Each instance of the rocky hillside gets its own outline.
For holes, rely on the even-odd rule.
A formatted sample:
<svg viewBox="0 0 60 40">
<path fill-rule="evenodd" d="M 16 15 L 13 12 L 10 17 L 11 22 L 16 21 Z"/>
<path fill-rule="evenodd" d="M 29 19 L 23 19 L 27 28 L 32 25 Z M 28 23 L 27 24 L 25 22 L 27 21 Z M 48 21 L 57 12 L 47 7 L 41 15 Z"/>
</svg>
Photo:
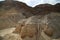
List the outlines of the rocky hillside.
<svg viewBox="0 0 60 40">
<path fill-rule="evenodd" d="M 16 1 L 11 1 L 13 0 L 9 1 L 8 0 L 0 2 L 0 40 L 60 40 L 60 3 L 58 3 L 54 5 L 48 4 L 40 4 L 34 7 L 33 8 L 28 6 L 24 3 Z"/>
<path fill-rule="evenodd" d="M 10 2 L 9 4 L 3 1 L 4 2 L 0 2 L 0 6 L 1 4 L 0 9 L 0 22 L 1 20 L 0 25 L 1 26 L 3 27 L 1 28 L 0 29 L 8 27 L 12 27 L 12 24 L 14 27 L 19 20 L 27 18 L 33 15 L 32 12 L 33 11 L 29 11 L 33 9 L 32 8 L 27 6 L 25 3 L 15 1 L 17 2 L 14 1 L 12 4 Z M 10 4 L 11 4 L 11 5 L 10 6 Z M 30 15 L 29 16 L 29 14 L 30 14 Z"/>
<path fill-rule="evenodd" d="M 38 14 L 42 15 L 40 14 L 44 15 L 47 14 L 51 12 L 60 12 L 60 3 L 58 3 L 54 5 L 48 4 L 41 4 L 34 7 L 34 8 L 36 12 L 32 12 L 37 15 L 37 14 L 40 15 Z"/>
</svg>

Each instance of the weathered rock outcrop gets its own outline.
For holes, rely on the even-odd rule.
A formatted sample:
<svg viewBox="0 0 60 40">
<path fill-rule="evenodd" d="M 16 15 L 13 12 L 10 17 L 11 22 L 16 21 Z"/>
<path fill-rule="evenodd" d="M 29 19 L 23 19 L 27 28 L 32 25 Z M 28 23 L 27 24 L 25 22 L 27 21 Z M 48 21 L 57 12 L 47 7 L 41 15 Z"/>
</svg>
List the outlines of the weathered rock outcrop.
<svg viewBox="0 0 60 40">
<path fill-rule="evenodd" d="M 40 25 L 38 29 L 38 26 L 39 25 L 38 22 L 40 18 L 40 15 L 39 17 L 35 16 L 31 16 L 33 17 L 29 17 L 29 18 L 25 20 L 25 24 L 24 21 L 22 22 L 23 24 L 20 23 L 19 26 L 15 26 L 17 27 L 13 33 L 17 33 L 21 36 L 22 40 L 24 40 L 28 39 L 29 40 L 29 39 L 34 40 L 39 39 L 40 35 Z M 37 37 L 37 38 L 36 39 L 36 37 Z"/>
<path fill-rule="evenodd" d="M 49 28 L 46 28 L 45 32 L 46 30 L 46 35 L 48 31 L 48 34 L 51 34 L 49 32 L 53 33 L 51 35 L 52 38 L 60 38 L 60 24 L 59 26 L 60 22 L 60 13 L 50 13 L 52 14 L 48 14 L 48 22 L 47 27 Z"/>
</svg>

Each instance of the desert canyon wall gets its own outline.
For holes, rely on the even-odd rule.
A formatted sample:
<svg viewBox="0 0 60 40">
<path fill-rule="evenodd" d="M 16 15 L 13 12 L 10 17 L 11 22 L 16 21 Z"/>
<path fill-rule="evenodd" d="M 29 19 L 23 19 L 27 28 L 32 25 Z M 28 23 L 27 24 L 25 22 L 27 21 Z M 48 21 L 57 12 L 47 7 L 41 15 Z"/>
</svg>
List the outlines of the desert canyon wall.
<svg viewBox="0 0 60 40">
<path fill-rule="evenodd" d="M 21 2 L 15 1 L 10 0 L 9 2 L 8 0 L 0 2 L 0 30 L 3 30 L 9 28 L 13 28 L 14 26 L 15 30 L 12 30 L 12 33 L 4 35 L 3 38 L 3 40 L 56 40 L 60 40 L 60 3 L 54 4 L 56 5 L 46 4 L 40 4 L 34 7 L 31 7 L 27 5 L 26 4 Z M 2 40 L 1 37 L 0 38 Z M 10 39 L 9 38 L 10 36 Z"/>
</svg>

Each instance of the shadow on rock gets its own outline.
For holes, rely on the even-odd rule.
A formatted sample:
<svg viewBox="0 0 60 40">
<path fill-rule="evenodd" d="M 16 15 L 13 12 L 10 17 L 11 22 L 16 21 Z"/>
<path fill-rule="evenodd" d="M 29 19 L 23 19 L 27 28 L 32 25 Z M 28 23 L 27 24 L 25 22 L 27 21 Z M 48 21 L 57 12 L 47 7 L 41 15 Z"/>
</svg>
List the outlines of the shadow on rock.
<svg viewBox="0 0 60 40">
<path fill-rule="evenodd" d="M 0 36 L 0 40 L 3 40 L 3 37 Z"/>
</svg>

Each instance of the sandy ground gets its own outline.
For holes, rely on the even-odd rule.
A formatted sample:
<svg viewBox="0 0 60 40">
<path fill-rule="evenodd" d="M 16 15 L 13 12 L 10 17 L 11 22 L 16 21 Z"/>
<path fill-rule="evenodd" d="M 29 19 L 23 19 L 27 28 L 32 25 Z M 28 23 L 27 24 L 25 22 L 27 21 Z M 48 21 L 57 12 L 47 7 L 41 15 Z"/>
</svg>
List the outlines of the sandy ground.
<svg viewBox="0 0 60 40">
<path fill-rule="evenodd" d="M 0 30 L 0 36 L 4 37 L 5 39 L 3 40 L 35 40 L 35 38 L 32 39 L 30 38 L 25 39 L 27 38 L 24 39 L 21 39 L 20 35 L 12 33 L 15 29 L 16 28 L 8 28 L 6 29 Z M 42 32 L 41 31 L 41 35 L 39 39 L 42 40 L 60 40 L 60 39 L 52 39 L 50 38 Z"/>
<path fill-rule="evenodd" d="M 0 31 L 0 36 L 3 36 L 7 34 L 11 33 L 16 29 L 14 28 L 9 28 L 1 30 Z"/>
<path fill-rule="evenodd" d="M 8 28 L 6 29 L 0 30 L 0 40 L 21 40 L 20 36 L 17 34 L 11 33 L 16 29 L 14 28 Z"/>
</svg>

